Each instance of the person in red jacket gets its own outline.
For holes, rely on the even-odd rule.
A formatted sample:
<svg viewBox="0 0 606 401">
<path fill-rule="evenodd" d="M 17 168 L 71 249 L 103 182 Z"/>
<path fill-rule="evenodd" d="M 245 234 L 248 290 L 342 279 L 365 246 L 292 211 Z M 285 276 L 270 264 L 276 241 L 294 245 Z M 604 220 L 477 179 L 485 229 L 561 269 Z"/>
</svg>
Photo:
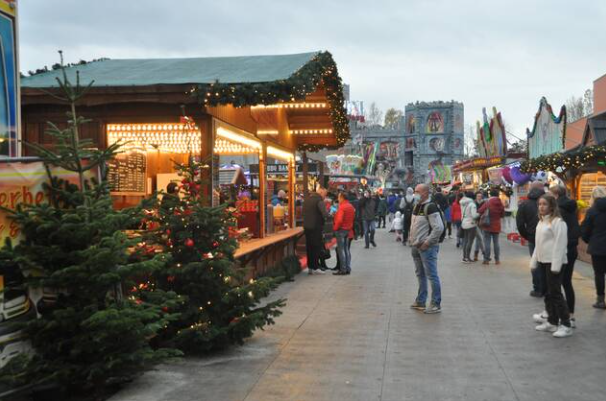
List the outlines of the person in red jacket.
<svg viewBox="0 0 606 401">
<path fill-rule="evenodd" d="M 490 221 L 490 225 L 482 225 L 482 217 L 480 219 L 480 226 L 483 231 L 485 252 L 483 264 L 489 264 L 491 252 L 491 239 L 494 244 L 495 264 L 500 265 L 500 257 L 499 236 L 501 229 L 501 220 L 504 216 L 504 207 L 499 197 L 499 189 L 491 189 L 488 201 L 484 202 L 478 211 L 481 217 L 487 209 L 488 210 Z"/>
<path fill-rule="evenodd" d="M 456 247 L 459 248 L 462 242 L 462 238 L 459 234 L 462 229 L 461 226 L 462 218 L 462 214 L 461 207 L 459 202 L 463 196 L 463 192 L 458 192 L 454 201 L 451 206 L 451 217 L 452 223 L 456 229 Z"/>
<path fill-rule="evenodd" d="M 347 199 L 345 193 L 341 192 L 338 197 L 339 203 L 339 207 L 334 218 L 333 227 L 337 241 L 337 252 L 339 256 L 339 271 L 332 274 L 335 275 L 347 275 L 351 273 L 351 263 L 350 238 L 353 238 L 353 231 L 355 216 L 355 210 L 351 203 Z"/>
</svg>

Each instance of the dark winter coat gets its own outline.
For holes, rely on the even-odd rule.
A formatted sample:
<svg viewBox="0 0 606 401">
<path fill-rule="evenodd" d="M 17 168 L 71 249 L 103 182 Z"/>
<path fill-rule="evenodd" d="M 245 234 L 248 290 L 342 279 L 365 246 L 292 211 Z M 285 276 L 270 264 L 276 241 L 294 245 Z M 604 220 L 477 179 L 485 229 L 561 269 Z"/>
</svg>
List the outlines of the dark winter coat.
<svg viewBox="0 0 606 401">
<path fill-rule="evenodd" d="M 448 206 L 448 201 L 445 195 L 441 192 L 437 192 L 433 197 L 433 201 L 439 206 L 443 213 L 445 211 Z"/>
<path fill-rule="evenodd" d="M 375 219 L 377 214 L 379 200 L 375 197 L 368 197 L 370 198 L 362 197 L 359 202 L 362 218 L 362 219 L 367 221 Z"/>
<path fill-rule="evenodd" d="M 594 201 L 594 205 L 587 211 L 585 218 L 581 226 L 581 234 L 583 239 L 588 245 L 588 253 L 592 255 L 606 256 L 606 198 L 599 198 Z"/>
<path fill-rule="evenodd" d="M 378 203 L 378 208 L 377 212 L 379 216 L 386 216 L 388 211 L 388 206 L 387 202 L 385 198 L 379 198 Z"/>
<path fill-rule="evenodd" d="M 557 201 L 561 216 L 567 225 L 568 243 L 569 246 L 574 245 L 575 247 L 578 243 L 578 240 L 580 236 L 580 229 L 578 221 L 577 212 L 577 202 L 565 196 L 560 196 Z"/>
<path fill-rule="evenodd" d="M 304 200 L 302 213 L 303 217 L 303 225 L 304 229 L 322 229 L 326 220 L 329 216 L 322 197 L 317 193 L 312 193 Z"/>
<path fill-rule="evenodd" d="M 535 237 L 536 227 L 539 221 L 538 212 L 538 198 L 544 194 L 544 191 L 533 187 L 528 194 L 528 199 L 519 206 L 516 218 L 516 223 L 518 231 L 523 238 L 530 242 L 535 243 Z"/>
</svg>

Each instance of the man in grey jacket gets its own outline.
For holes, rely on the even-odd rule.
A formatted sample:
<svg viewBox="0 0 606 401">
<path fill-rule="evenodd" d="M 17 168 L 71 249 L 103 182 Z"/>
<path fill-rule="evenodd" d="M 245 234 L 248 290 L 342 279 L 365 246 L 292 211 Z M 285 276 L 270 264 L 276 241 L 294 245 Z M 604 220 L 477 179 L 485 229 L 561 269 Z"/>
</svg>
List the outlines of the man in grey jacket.
<svg viewBox="0 0 606 401">
<path fill-rule="evenodd" d="M 415 189 L 415 194 L 419 195 L 420 199 L 414 207 L 409 237 L 412 255 L 415 265 L 415 269 L 419 284 L 419 288 L 417 297 L 411 308 L 423 311 L 427 314 L 441 313 L 441 287 L 437 267 L 437 259 L 441 234 L 445 229 L 439 209 L 435 203 L 431 201 L 428 184 L 419 184 Z M 426 307 L 428 291 L 427 280 L 431 283 L 432 292 L 430 305 Z"/>
</svg>

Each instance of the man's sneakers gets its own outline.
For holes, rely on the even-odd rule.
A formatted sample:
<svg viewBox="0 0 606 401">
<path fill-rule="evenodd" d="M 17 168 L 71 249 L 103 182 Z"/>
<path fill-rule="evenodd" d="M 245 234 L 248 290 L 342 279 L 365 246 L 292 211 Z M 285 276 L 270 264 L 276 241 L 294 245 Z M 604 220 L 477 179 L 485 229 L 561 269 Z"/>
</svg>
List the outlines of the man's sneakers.
<svg viewBox="0 0 606 401">
<path fill-rule="evenodd" d="M 543 294 L 538 291 L 534 290 L 532 290 L 529 295 L 532 297 L 541 298 L 544 296 Z"/>
<path fill-rule="evenodd" d="M 472 263 L 472 260 L 465 258 L 462 260 L 462 263 L 468 264 Z"/>
<path fill-rule="evenodd" d="M 441 313 L 441 307 L 438 305 L 430 305 L 429 307 L 425 309 L 424 313 L 427 314 L 434 314 Z"/>
<path fill-rule="evenodd" d="M 558 330 L 558 326 L 550 324 L 548 321 L 545 322 L 535 327 L 535 331 L 548 332 L 554 333 Z"/>
<path fill-rule="evenodd" d="M 569 337 L 573 334 L 573 330 L 572 327 L 569 327 L 561 324 L 553 334 L 553 337 L 558 338 L 562 338 Z"/>
<path fill-rule="evenodd" d="M 548 315 L 546 311 L 544 311 L 538 314 L 533 314 L 533 318 L 534 322 L 541 324 L 546 322 L 548 318 Z"/>
<path fill-rule="evenodd" d="M 410 306 L 410 308 L 415 310 L 422 311 L 426 314 L 436 314 L 441 312 L 441 307 L 438 305 L 434 305 L 432 304 L 428 307 L 425 306 L 425 304 L 420 303 L 416 301 Z"/>
<path fill-rule="evenodd" d="M 412 309 L 423 311 L 426 307 L 425 304 L 422 304 L 415 301 L 410 307 Z"/>
</svg>

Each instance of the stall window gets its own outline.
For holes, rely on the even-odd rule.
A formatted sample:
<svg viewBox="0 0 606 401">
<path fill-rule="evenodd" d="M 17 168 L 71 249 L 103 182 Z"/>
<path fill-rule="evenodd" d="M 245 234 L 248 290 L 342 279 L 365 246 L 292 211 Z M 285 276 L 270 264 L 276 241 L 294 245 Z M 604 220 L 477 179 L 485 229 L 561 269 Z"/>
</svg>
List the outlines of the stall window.
<svg viewBox="0 0 606 401">
<path fill-rule="evenodd" d="M 606 187 L 606 175 L 600 171 L 595 173 L 587 173 L 582 175 L 579 186 L 579 194 L 578 199 L 589 203 L 591 199 L 591 194 L 593 190 L 596 186 L 602 186 Z M 580 217 L 582 220 L 587 209 L 581 210 L 580 214 L 582 215 Z"/>
<path fill-rule="evenodd" d="M 270 235 L 291 228 L 291 210 L 293 210 L 291 203 L 295 201 L 294 193 L 295 183 L 295 172 L 294 155 L 286 151 L 273 146 L 267 146 L 266 182 L 266 234 Z"/>
</svg>

